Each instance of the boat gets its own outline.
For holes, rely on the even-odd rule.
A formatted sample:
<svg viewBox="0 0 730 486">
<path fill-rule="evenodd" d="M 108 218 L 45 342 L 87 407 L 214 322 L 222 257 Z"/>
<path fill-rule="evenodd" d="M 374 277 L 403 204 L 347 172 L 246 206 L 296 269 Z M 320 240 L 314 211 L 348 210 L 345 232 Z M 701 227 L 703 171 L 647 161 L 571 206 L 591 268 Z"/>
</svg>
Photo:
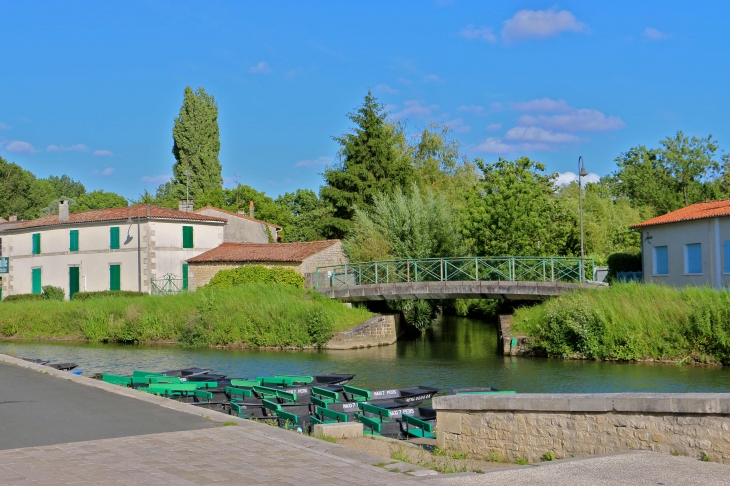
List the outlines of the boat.
<svg viewBox="0 0 730 486">
<path fill-rule="evenodd" d="M 22 360 L 33 363 L 46 366 L 55 369 L 62 371 L 69 371 L 73 370 L 78 367 L 78 364 L 69 362 L 67 363 L 52 363 L 48 360 L 28 358 L 21 358 Z"/>
</svg>

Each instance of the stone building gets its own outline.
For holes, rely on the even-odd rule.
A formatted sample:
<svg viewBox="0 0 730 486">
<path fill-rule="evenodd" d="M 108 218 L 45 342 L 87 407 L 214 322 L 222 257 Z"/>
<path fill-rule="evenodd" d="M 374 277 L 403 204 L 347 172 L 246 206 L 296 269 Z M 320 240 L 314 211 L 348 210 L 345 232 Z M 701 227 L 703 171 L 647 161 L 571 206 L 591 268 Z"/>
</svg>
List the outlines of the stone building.
<svg viewBox="0 0 730 486">
<path fill-rule="evenodd" d="M 267 266 L 284 266 L 291 267 L 304 276 L 307 282 L 311 285 L 316 268 L 320 266 L 340 264 L 348 262 L 340 240 L 321 240 L 323 241 L 288 243 L 281 243 L 273 245 L 254 243 L 238 243 L 228 242 L 188 260 L 190 274 L 190 290 L 195 289 L 208 283 L 217 272 L 242 266 L 248 264 L 259 264 Z"/>
<path fill-rule="evenodd" d="M 211 216 L 225 219 L 228 224 L 224 227 L 223 242 L 239 242 L 268 243 L 277 242 L 281 238 L 278 233 L 283 228 L 277 225 L 259 220 L 253 217 L 254 212 L 252 203 L 248 216 L 242 212 L 236 213 L 209 206 L 193 211 L 197 214 Z"/>
<path fill-rule="evenodd" d="M 717 288 L 724 288 L 730 285 L 730 200 L 697 203 L 634 225 L 632 229 L 641 232 L 643 282 L 677 286 L 711 286 Z"/>
</svg>

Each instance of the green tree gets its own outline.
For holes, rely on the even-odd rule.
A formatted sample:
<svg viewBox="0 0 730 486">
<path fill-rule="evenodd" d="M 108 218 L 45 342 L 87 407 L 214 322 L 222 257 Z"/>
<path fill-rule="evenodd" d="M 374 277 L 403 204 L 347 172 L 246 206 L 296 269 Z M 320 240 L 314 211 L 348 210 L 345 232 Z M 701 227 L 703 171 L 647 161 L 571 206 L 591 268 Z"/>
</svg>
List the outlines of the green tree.
<svg viewBox="0 0 730 486">
<path fill-rule="evenodd" d="M 124 207 L 128 206 L 127 200 L 122 196 L 113 192 L 106 192 L 103 190 L 96 190 L 91 192 L 81 195 L 76 199 L 76 203 L 69 209 L 73 212 L 77 212 L 89 210 L 107 209 L 111 208 Z"/>
<path fill-rule="evenodd" d="M 355 219 L 355 228 L 350 236 L 344 241 L 343 245 L 351 260 L 365 261 L 390 257 L 395 259 L 414 258 L 448 257 L 462 254 L 462 247 L 460 237 L 451 206 L 445 196 L 428 189 L 421 191 L 414 182 L 408 195 L 399 188 L 392 194 L 376 195 L 373 208 L 369 211 L 357 209 Z"/>
<path fill-rule="evenodd" d="M 330 222 L 333 217 L 334 210 L 332 206 L 317 196 L 314 191 L 307 189 L 299 189 L 292 193 L 288 192 L 274 200 L 277 205 L 287 208 L 291 216 L 289 221 L 282 229 L 283 242 L 308 241 L 313 241 L 332 238 L 335 236 L 331 231 L 332 226 Z"/>
<path fill-rule="evenodd" d="M 168 208 L 177 209 L 179 201 L 174 180 L 172 180 L 158 186 L 154 195 L 146 190 L 140 195 L 138 199 L 134 201 L 134 204 L 149 204 Z"/>
<path fill-rule="evenodd" d="M 56 198 L 62 198 L 62 197 L 76 200 L 80 196 L 86 193 L 86 187 L 79 181 L 77 181 L 65 174 L 59 177 L 51 175 L 47 179 L 53 188 L 54 192 Z"/>
<path fill-rule="evenodd" d="M 575 237 L 575 219 L 557 196 L 554 183 L 555 175 L 545 174 L 545 166 L 526 157 L 522 157 L 514 161 L 502 159 L 495 163 L 486 164 L 481 161 L 476 162 L 483 173 L 483 177 L 467 197 L 465 224 L 463 231 L 477 254 L 484 256 L 505 255 L 523 255 L 527 256 L 550 255 L 568 255 L 574 253 Z"/>
<path fill-rule="evenodd" d="M 254 201 L 254 218 L 260 220 L 278 225 L 283 227 L 290 223 L 291 216 L 287 208 L 281 206 L 275 203 L 275 201 L 263 191 L 259 191 L 248 185 L 240 185 L 236 188 L 223 190 L 223 205 L 218 207 L 234 212 L 241 209 L 245 215 L 249 215 L 250 201 Z M 238 207 L 235 205 L 238 198 Z"/>
<path fill-rule="evenodd" d="M 331 223 L 334 233 L 345 234 L 350 226 L 349 221 L 353 217 L 356 207 L 364 209 L 371 207 L 377 194 L 390 194 L 397 188 L 407 188 L 414 177 L 412 163 L 408 154 L 402 126 L 387 121 L 387 112 L 369 90 L 363 103 L 355 112 L 347 115 L 355 125 L 353 131 L 334 138 L 340 145 L 339 158 L 338 163 L 331 167 L 326 168 L 323 175 L 325 183 L 320 192 L 322 198 L 334 207 L 334 217 Z"/>
<path fill-rule="evenodd" d="M 9 162 L 0 157 L 0 215 L 6 218 L 12 213 L 16 214 L 19 219 L 31 219 L 39 217 L 42 209 L 50 203 L 55 197 L 54 189 L 48 181 L 38 179 L 30 172 L 25 170 L 17 164 Z"/>
<path fill-rule="evenodd" d="M 190 195 L 195 202 L 196 206 L 213 205 L 217 206 L 222 204 L 222 167 L 218 158 L 220 150 L 220 142 L 218 120 L 218 107 L 213 96 L 200 87 L 194 92 L 188 85 L 185 89 L 183 102 L 179 115 L 174 121 L 173 132 L 174 145 L 172 151 L 176 161 L 173 167 L 173 176 L 177 198 L 184 198 L 186 193 L 186 185 L 188 178 L 184 173 L 189 172 Z"/>
<path fill-rule="evenodd" d="M 679 130 L 674 137 L 668 137 L 660 142 L 663 148 L 661 153 L 665 165 L 676 180 L 678 188 L 682 195 L 685 206 L 700 200 L 697 196 L 701 194 L 697 187 L 707 180 L 708 176 L 714 175 L 719 169 L 719 164 L 714 159 L 718 146 L 711 134 L 706 138 L 699 138 L 694 135 L 691 139 Z"/>
</svg>

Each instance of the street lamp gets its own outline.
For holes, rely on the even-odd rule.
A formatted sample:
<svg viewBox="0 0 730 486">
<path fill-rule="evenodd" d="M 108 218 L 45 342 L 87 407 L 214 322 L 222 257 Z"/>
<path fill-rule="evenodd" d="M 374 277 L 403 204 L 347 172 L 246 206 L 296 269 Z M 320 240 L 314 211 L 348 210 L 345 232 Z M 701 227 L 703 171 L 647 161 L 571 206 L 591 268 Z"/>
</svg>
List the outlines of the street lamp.
<svg viewBox="0 0 730 486">
<path fill-rule="evenodd" d="M 588 174 L 584 166 L 584 161 L 582 156 L 579 156 L 579 172 L 578 176 L 579 188 L 579 208 L 580 230 L 580 245 L 581 257 L 580 280 L 582 284 L 585 280 L 585 269 L 584 238 L 583 220 L 582 197 L 582 177 L 588 176 Z"/>
<path fill-rule="evenodd" d="M 139 210 L 137 213 L 137 256 L 138 278 L 138 292 L 141 292 L 142 275 L 141 264 L 141 241 L 140 218 Z M 130 229 L 133 222 L 131 215 L 129 213 L 127 222 L 130 226 Z M 132 203 L 134 201 L 128 200 Z M 128 238 L 129 236 L 129 230 L 128 232 Z"/>
<path fill-rule="evenodd" d="M 189 170 L 185 170 L 184 175 L 186 175 L 187 179 L 186 186 L 186 211 L 188 211 L 189 205 L 190 207 L 189 200 L 189 177 L 193 175 Z"/>
</svg>

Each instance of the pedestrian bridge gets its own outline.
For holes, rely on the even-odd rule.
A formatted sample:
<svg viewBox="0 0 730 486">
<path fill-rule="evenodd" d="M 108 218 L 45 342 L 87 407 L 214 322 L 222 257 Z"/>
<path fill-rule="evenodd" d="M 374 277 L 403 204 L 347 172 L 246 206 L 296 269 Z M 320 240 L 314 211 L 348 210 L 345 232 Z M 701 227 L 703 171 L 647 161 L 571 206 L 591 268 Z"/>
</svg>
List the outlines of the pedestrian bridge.
<svg viewBox="0 0 730 486">
<path fill-rule="evenodd" d="M 315 271 L 314 286 L 322 295 L 348 302 L 384 300 L 430 300 L 474 298 L 524 300 L 540 300 L 578 289 L 598 288 L 606 285 L 592 281 L 594 263 L 592 259 L 584 259 L 568 257 L 473 257 L 414 259 L 352 263 L 319 267 Z M 588 279 L 580 277 L 587 274 Z"/>
</svg>

